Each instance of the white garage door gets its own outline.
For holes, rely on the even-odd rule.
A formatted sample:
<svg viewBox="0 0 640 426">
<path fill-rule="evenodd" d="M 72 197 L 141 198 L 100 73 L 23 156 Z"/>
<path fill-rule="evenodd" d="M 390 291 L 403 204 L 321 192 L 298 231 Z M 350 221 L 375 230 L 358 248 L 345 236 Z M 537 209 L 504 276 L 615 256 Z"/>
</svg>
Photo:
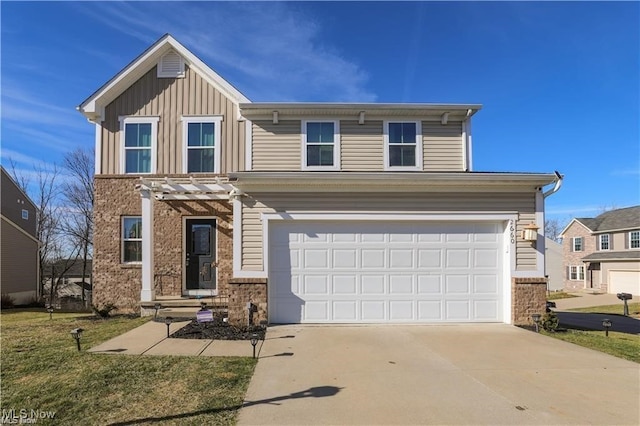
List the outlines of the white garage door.
<svg viewBox="0 0 640 426">
<path fill-rule="evenodd" d="M 619 271 L 613 270 L 609 272 L 609 293 L 615 294 L 618 293 L 629 293 L 636 296 L 640 295 L 640 271 Z"/>
<path fill-rule="evenodd" d="M 271 225 L 269 247 L 269 308 L 270 322 L 277 323 L 475 322 L 501 322 L 503 298 L 502 269 L 502 225 L 496 223 L 368 222 L 282 221 Z"/>
</svg>

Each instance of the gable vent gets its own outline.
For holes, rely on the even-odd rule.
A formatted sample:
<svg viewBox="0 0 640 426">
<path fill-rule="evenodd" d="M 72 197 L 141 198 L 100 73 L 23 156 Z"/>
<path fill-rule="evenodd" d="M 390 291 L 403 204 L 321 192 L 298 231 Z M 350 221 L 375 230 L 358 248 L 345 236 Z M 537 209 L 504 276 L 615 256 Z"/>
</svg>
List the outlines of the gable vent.
<svg viewBox="0 0 640 426">
<path fill-rule="evenodd" d="M 162 78 L 180 78 L 184 77 L 184 62 L 182 58 L 179 54 L 174 51 L 171 51 L 162 56 L 158 64 L 157 70 L 157 77 Z"/>
</svg>

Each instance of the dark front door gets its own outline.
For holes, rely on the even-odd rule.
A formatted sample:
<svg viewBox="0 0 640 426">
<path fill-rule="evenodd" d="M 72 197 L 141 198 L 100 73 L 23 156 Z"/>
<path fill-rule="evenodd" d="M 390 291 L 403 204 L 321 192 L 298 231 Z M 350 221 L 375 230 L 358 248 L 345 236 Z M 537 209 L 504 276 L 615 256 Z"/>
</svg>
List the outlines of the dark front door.
<svg viewBox="0 0 640 426">
<path fill-rule="evenodd" d="M 207 295 L 216 289 L 216 274 L 215 261 L 216 257 L 215 236 L 216 224 L 215 219 L 186 219 L 186 258 L 185 262 L 186 266 L 186 276 L 185 289 L 187 294 L 194 295 Z"/>
</svg>

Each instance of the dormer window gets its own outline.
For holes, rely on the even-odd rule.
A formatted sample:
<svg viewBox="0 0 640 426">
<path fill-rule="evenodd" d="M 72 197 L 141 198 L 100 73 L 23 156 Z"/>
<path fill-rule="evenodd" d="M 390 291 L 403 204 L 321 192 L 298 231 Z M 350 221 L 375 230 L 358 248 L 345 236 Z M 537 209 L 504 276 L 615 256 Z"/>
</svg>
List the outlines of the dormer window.
<svg viewBox="0 0 640 426">
<path fill-rule="evenodd" d="M 162 56 L 157 66 L 157 78 L 182 78 L 185 76 L 184 65 L 184 61 L 181 55 L 172 50 Z"/>
<path fill-rule="evenodd" d="M 302 126 L 302 139 L 303 145 L 302 150 L 303 160 L 302 158 L 303 169 L 308 170 L 339 170 L 340 166 L 340 146 L 339 125 L 338 121 L 303 121 Z"/>
<path fill-rule="evenodd" d="M 410 121 L 412 122 L 384 122 L 384 152 L 385 170 L 410 171 L 418 171 L 422 170 L 422 135 L 420 122 Z"/>
</svg>

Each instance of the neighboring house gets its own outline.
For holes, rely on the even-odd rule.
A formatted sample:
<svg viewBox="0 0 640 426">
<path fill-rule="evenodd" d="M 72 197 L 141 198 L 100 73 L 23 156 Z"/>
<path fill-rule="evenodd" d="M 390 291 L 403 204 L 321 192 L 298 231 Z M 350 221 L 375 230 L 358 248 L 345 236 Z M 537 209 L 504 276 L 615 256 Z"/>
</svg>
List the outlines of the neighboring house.
<svg viewBox="0 0 640 426">
<path fill-rule="evenodd" d="M 45 280 L 44 291 L 44 297 L 48 299 L 50 295 L 51 284 L 52 280 L 51 278 L 52 272 L 56 280 L 60 277 L 60 273 L 66 269 L 61 278 L 61 281 L 57 289 L 56 298 L 76 298 L 82 300 L 83 296 L 82 292 L 84 291 L 84 299 L 90 304 L 91 298 L 91 282 L 92 260 L 87 260 L 86 274 L 83 281 L 83 263 L 82 259 L 72 260 L 74 259 L 66 259 L 55 262 L 53 266 L 53 272 L 50 264 L 46 265 L 43 272 Z"/>
<path fill-rule="evenodd" d="M 564 285 L 565 289 L 572 291 L 585 289 L 613 294 L 623 292 L 640 295 L 640 206 L 608 211 L 594 218 L 574 218 L 562 232 L 563 242 L 563 254 L 565 270 Z"/>
<path fill-rule="evenodd" d="M 530 224 L 544 225 L 544 199 L 561 185 L 558 174 L 473 172 L 471 150 L 471 119 L 481 105 L 435 104 L 253 103 L 172 37 L 165 35 L 77 107 L 96 127 L 94 274 L 94 304 L 114 303 L 121 309 L 151 309 L 157 297 L 180 299 L 215 296 L 228 301 L 230 321 L 246 321 L 249 306 L 270 323 L 529 322 L 531 313 L 544 311 L 546 283 L 544 276 L 545 237 L 538 233 L 533 242 L 522 239 L 522 231 Z M 544 194 L 542 187 L 553 183 L 557 185 Z"/>
<path fill-rule="evenodd" d="M 548 238 L 545 238 L 545 250 L 546 272 L 548 279 L 548 289 L 551 291 L 561 291 L 564 287 L 564 278 L 563 249 L 562 244 Z"/>
<path fill-rule="evenodd" d="M 0 202 L 1 222 L 0 234 L 1 238 L 0 267 L 0 288 L 3 295 L 8 295 L 15 304 L 25 304 L 34 301 L 38 298 L 39 279 L 39 244 L 36 231 L 36 206 L 4 169 L 0 165 L 1 175 L 1 198 Z"/>
</svg>

